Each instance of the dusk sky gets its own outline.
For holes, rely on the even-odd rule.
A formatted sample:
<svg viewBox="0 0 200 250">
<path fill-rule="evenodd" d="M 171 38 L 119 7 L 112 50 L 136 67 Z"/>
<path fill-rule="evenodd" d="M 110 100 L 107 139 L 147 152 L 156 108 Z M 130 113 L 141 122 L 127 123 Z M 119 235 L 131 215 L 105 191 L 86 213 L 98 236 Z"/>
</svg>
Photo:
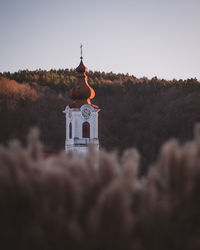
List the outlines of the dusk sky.
<svg viewBox="0 0 200 250">
<path fill-rule="evenodd" d="M 83 42 L 83 52 L 84 62 L 88 70 L 121 73 L 128 73 L 137 77 L 146 77 L 151 78 L 155 76 L 166 79 L 195 78 L 200 79 L 200 0 L 83 0 L 48 0 L 0 0 L 0 28 L 1 32 L 0 47 L 0 72 L 7 71 L 13 72 L 24 69 L 34 70 L 39 68 L 44 69 L 74 68 L 78 66 L 80 54 L 80 43 Z"/>
</svg>

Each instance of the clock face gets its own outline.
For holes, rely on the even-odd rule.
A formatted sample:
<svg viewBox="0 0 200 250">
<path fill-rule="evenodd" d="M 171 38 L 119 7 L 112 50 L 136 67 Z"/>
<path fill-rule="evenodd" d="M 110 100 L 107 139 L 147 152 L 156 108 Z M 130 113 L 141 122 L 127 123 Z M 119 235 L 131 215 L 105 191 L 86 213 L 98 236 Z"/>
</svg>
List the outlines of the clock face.
<svg viewBox="0 0 200 250">
<path fill-rule="evenodd" d="M 87 108 L 84 108 L 82 111 L 82 115 L 85 119 L 89 119 L 91 115 L 91 110 Z"/>
</svg>

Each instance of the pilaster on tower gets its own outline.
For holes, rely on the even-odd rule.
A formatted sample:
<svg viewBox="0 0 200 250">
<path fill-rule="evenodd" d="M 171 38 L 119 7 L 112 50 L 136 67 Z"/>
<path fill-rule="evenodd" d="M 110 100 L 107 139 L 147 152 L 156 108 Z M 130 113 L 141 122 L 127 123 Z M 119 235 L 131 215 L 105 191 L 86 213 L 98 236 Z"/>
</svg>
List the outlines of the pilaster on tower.
<svg viewBox="0 0 200 250">
<path fill-rule="evenodd" d="M 88 150 L 88 145 L 93 144 L 96 149 L 99 150 L 98 129 L 98 113 L 100 110 L 98 106 L 91 103 L 91 99 L 93 99 L 95 95 L 95 91 L 88 83 L 86 74 L 87 70 L 83 62 L 82 51 L 82 44 L 81 46 L 81 60 L 79 65 L 76 69 L 77 73 L 77 81 L 74 87 L 68 93 L 69 97 L 73 100 L 66 108 L 64 112 L 66 115 L 66 134 L 65 147 L 65 151 L 73 151 L 81 153 L 81 152 L 86 153 Z"/>
</svg>

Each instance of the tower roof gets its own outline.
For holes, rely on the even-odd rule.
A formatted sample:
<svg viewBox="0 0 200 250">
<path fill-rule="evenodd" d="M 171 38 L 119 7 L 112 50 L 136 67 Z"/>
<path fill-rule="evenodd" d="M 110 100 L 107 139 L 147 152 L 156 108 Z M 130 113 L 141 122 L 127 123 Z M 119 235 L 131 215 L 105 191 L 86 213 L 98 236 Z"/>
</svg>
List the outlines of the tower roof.
<svg viewBox="0 0 200 250">
<path fill-rule="evenodd" d="M 77 81 L 75 86 L 70 90 L 68 94 L 69 96 L 73 101 L 69 106 L 71 108 L 80 108 L 82 105 L 87 104 L 88 104 L 94 107 L 94 108 L 98 108 L 98 106 L 91 104 L 91 102 L 90 100 L 94 98 L 95 94 L 95 92 L 93 88 L 88 84 L 86 75 L 87 69 L 84 64 L 82 58 L 83 60 L 82 53 L 82 45 L 81 47 L 81 55 L 80 59 L 81 59 L 79 66 L 76 68 L 77 74 Z"/>
<path fill-rule="evenodd" d="M 83 73 L 87 72 L 87 68 L 86 67 L 83 63 L 82 59 L 81 57 L 81 61 L 79 65 L 76 69 L 77 72 L 79 73 Z"/>
</svg>

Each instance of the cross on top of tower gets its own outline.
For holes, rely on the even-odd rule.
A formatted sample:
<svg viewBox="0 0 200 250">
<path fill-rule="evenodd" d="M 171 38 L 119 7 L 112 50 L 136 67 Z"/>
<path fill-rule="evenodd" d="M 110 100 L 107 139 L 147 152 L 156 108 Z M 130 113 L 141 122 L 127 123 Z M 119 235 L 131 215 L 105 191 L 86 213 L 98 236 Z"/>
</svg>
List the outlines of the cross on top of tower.
<svg viewBox="0 0 200 250">
<path fill-rule="evenodd" d="M 83 52 L 82 49 L 83 47 L 82 42 L 80 46 L 81 52 L 81 57 L 80 58 L 82 61 L 83 57 L 82 54 L 83 56 Z"/>
</svg>

